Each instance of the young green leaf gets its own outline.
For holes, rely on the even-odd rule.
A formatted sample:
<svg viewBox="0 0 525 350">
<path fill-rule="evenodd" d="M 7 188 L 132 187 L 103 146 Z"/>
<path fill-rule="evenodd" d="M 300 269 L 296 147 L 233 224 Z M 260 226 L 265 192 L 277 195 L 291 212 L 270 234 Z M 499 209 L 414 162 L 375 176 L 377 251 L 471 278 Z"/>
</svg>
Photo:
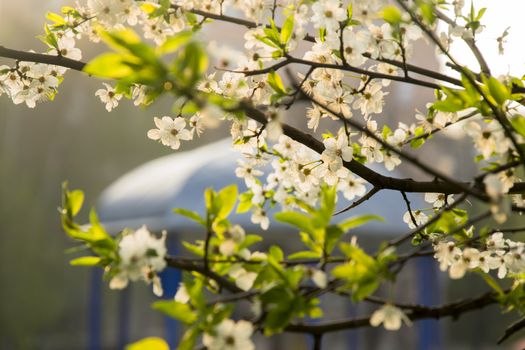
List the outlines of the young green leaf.
<svg viewBox="0 0 525 350">
<path fill-rule="evenodd" d="M 90 256 L 85 256 L 83 257 L 77 258 L 70 261 L 70 265 L 75 266 L 94 266 L 98 265 L 101 261 L 102 260 L 100 257 Z"/>
<path fill-rule="evenodd" d="M 349 230 L 363 225 L 370 221 L 375 220 L 379 221 L 384 222 L 384 220 L 381 216 L 375 215 L 369 214 L 371 215 L 365 215 L 357 216 L 346 219 L 337 225 L 341 228 L 340 229 L 346 232 Z"/>
<path fill-rule="evenodd" d="M 152 304 L 152 308 L 163 313 L 186 324 L 193 324 L 198 318 L 197 313 L 191 309 L 190 305 L 183 303 L 178 302 L 171 300 L 161 300 L 163 301 L 158 301 Z"/>
<path fill-rule="evenodd" d="M 231 185 L 221 189 L 218 193 L 218 199 L 220 200 L 221 206 L 216 217 L 222 219 L 227 218 L 235 206 L 237 199 L 237 185 Z"/>
<path fill-rule="evenodd" d="M 513 116 L 515 117 L 511 119 L 511 124 L 516 131 L 521 135 L 524 137 L 525 137 L 525 119 L 524 117 L 520 115 Z"/>
<path fill-rule="evenodd" d="M 134 343 L 130 344 L 126 346 L 125 350 L 169 350 L 169 346 L 163 339 L 156 337 L 148 337 Z"/>
<path fill-rule="evenodd" d="M 173 211 L 175 213 L 186 217 L 197 222 L 198 223 L 202 225 L 205 225 L 205 220 L 197 213 L 193 211 L 188 210 L 181 208 L 174 208 Z"/>
<path fill-rule="evenodd" d="M 282 27 L 280 36 L 280 40 L 281 44 L 286 45 L 292 37 L 294 28 L 294 16 L 292 15 L 287 17 Z"/>
</svg>

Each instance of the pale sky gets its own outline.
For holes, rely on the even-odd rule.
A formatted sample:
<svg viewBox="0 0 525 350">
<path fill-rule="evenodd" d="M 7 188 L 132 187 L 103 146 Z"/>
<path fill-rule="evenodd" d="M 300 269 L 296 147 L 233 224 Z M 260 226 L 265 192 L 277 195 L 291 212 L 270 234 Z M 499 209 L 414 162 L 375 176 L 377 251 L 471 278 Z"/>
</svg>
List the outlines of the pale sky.
<svg viewBox="0 0 525 350">
<path fill-rule="evenodd" d="M 477 11 L 481 8 L 486 7 L 487 9 L 482 19 L 482 24 L 486 24 L 486 27 L 477 39 L 477 43 L 495 75 L 509 73 L 518 76 L 525 74 L 525 46 L 524 48 L 525 20 L 524 16 L 525 10 L 525 0 L 476 0 L 474 3 Z M 456 59 L 463 63 L 473 67 L 477 67 L 477 63 L 467 47 L 463 44 L 453 45 L 453 53 Z M 503 57 L 498 54 L 498 47 L 496 39 L 500 36 L 507 27 L 510 27 L 505 48 L 505 53 Z M 465 9 L 467 12 L 470 7 L 470 1 L 466 0 Z"/>
</svg>

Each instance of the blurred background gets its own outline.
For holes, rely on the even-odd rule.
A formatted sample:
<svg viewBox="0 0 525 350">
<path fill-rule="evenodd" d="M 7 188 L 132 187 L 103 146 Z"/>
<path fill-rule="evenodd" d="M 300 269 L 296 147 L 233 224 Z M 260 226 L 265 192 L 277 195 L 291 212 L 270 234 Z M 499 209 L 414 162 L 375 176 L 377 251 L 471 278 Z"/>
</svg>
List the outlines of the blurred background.
<svg viewBox="0 0 525 350">
<path fill-rule="evenodd" d="M 89 79 L 77 72 L 69 72 L 54 102 L 39 104 L 35 110 L 21 105 L 15 106 L 6 96 L 0 98 L 0 349 L 88 349 L 89 343 L 90 292 L 92 277 L 88 269 L 70 267 L 65 251 L 73 245 L 61 230 L 57 210 L 60 203 L 60 185 L 66 179 L 72 188 L 79 188 L 87 192 L 86 206 L 93 206 L 104 189 L 126 173 L 148 161 L 173 152 L 147 139 L 145 132 L 153 126 L 152 117 L 170 114 L 171 101 L 163 99 L 147 110 L 141 110 L 124 101 L 110 114 L 93 94 L 100 86 L 100 81 Z M 40 51 L 44 47 L 35 37 L 43 32 L 46 11 L 58 12 L 60 7 L 72 1 L 0 0 L 0 45 L 16 49 Z M 491 321 L 494 308 L 482 313 L 465 315 L 457 322 L 444 321 L 438 346 L 449 349 L 490 349 L 505 326 L 505 322 Z M 470 151 L 452 132 L 435 138 L 425 149 L 429 151 L 423 157 L 439 154 L 434 164 L 461 178 L 466 178 L 475 170 L 464 167 L 464 161 L 470 157 Z M 431 98 L 433 91 L 422 91 L 410 86 L 393 84 L 387 102 L 390 106 L 386 114 L 390 121 L 413 114 L 415 107 L 424 110 L 425 102 Z M 103 349 L 118 348 L 118 310 L 121 299 L 119 292 L 113 292 L 103 287 L 102 305 L 104 322 L 101 326 Z M 138 292 L 133 299 L 133 310 L 126 317 L 135 318 L 154 313 L 148 306 L 152 298 L 146 287 L 137 286 Z M 440 290 L 442 301 L 481 293 L 471 286 L 482 285 L 466 281 Z M 228 131 L 223 127 L 208 131 L 197 141 L 183 144 L 183 151 L 226 137 Z M 141 336 L 163 335 L 162 322 L 157 320 L 148 327 L 135 326 L 130 337 L 134 341 Z M 438 68 L 433 50 L 423 47 L 416 51 L 415 63 Z M 221 43 L 235 43 L 241 37 L 229 25 L 216 32 L 229 34 L 215 39 Z M 84 61 L 97 54 L 95 48 L 83 45 Z M 401 169 L 403 176 L 420 176 L 412 169 Z M 391 335 L 377 345 L 387 349 Z M 513 17 L 506 17 L 507 22 L 502 24 L 501 32 L 510 22 Z M 519 6 L 518 2 L 508 0 L 508 5 Z M 0 65 L 13 63 L 0 58 Z M 293 348 L 303 349 L 301 342 Z M 290 114 L 302 113 L 300 108 Z M 295 117 L 292 123 L 301 125 Z M 414 341 L 409 348 L 418 347 Z"/>
</svg>

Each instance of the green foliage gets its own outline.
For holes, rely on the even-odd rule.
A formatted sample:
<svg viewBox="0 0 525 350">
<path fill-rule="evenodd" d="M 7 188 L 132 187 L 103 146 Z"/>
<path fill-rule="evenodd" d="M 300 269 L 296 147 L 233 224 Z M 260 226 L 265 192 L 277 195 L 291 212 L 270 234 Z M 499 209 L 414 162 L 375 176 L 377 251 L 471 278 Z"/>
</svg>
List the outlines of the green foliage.
<svg viewBox="0 0 525 350">
<path fill-rule="evenodd" d="M 71 266 L 95 266 L 100 264 L 103 258 L 91 256 L 85 256 L 83 257 L 77 258 L 70 261 Z"/>
<path fill-rule="evenodd" d="M 367 215 L 349 218 L 338 224 L 330 224 L 335 211 L 336 195 L 336 188 L 326 186 L 322 187 L 321 204 L 318 209 L 308 208 L 308 214 L 296 212 L 282 212 L 275 214 L 275 220 L 286 223 L 299 229 L 302 242 L 311 250 L 297 253 L 289 257 L 294 259 L 305 257 L 321 257 L 331 254 L 342 236 L 350 230 L 365 224 L 371 220 L 383 220 L 378 215 Z"/>
<path fill-rule="evenodd" d="M 169 350 L 169 346 L 163 339 L 155 337 L 149 337 L 147 338 L 141 339 L 141 340 L 126 346 L 126 350 Z"/>
<path fill-rule="evenodd" d="M 342 290 L 348 289 L 351 293 L 351 297 L 354 302 L 361 301 L 375 291 L 379 286 L 382 279 L 391 277 L 388 270 L 388 266 L 391 261 L 395 260 L 395 255 L 389 250 L 381 252 L 376 259 L 366 253 L 360 248 L 353 244 L 347 243 L 341 243 L 340 247 L 343 252 L 348 258 L 349 262 L 336 266 L 332 271 L 332 275 L 346 282 Z"/>
<path fill-rule="evenodd" d="M 402 21 L 402 16 L 401 12 L 399 8 L 393 5 L 389 5 L 385 7 L 384 7 L 382 11 L 382 16 L 385 21 L 392 25 L 399 25 Z"/>
<path fill-rule="evenodd" d="M 65 182 L 63 185 L 63 192 L 62 207 L 60 211 L 62 222 L 62 226 L 66 233 L 72 238 L 82 243 L 100 257 L 99 263 L 104 265 L 117 258 L 115 257 L 116 244 L 112 237 L 108 234 L 100 223 L 95 211 L 91 209 L 90 216 L 90 225 L 87 227 L 81 226 L 75 222 L 75 218 L 82 208 L 84 197 L 83 192 L 76 190 L 70 192 Z M 95 261 L 92 259 L 74 261 L 75 264 L 79 264 L 82 262 Z"/>
<path fill-rule="evenodd" d="M 182 322 L 185 324 L 193 324 L 198 318 L 196 312 L 187 304 L 171 300 L 164 300 L 153 303 L 152 307 L 156 310 L 161 312 L 168 316 L 169 316 Z"/>
<path fill-rule="evenodd" d="M 183 31 L 171 37 L 162 45 L 155 49 L 142 42 L 139 36 L 130 29 L 109 32 L 101 32 L 100 34 L 104 42 L 115 51 L 103 54 L 90 61 L 84 69 L 86 73 L 99 77 L 117 80 L 116 91 L 129 96 L 130 88 L 137 84 L 148 86 L 149 89 L 145 100 L 152 101 L 164 92 L 169 91 L 181 95 L 191 93 L 197 82 L 204 74 L 208 66 L 207 56 L 199 44 L 192 40 L 192 33 L 188 31 Z M 166 64 L 166 55 L 173 56 L 170 64 Z"/>
<path fill-rule="evenodd" d="M 188 210 L 181 208 L 175 208 L 173 209 L 174 213 L 179 214 L 188 218 L 202 225 L 205 225 L 206 223 L 204 219 L 197 213 L 193 211 Z"/>
<path fill-rule="evenodd" d="M 268 74 L 267 79 L 268 82 L 272 88 L 276 93 L 279 97 L 286 95 L 286 89 L 284 85 L 280 76 L 274 71 L 272 71 L 272 72 Z"/>
<path fill-rule="evenodd" d="M 288 16 L 285 21 L 281 30 L 280 37 L 280 42 L 282 45 L 286 45 L 290 40 L 292 38 L 294 27 L 294 16 Z"/>
<path fill-rule="evenodd" d="M 521 136 L 525 137 L 525 119 L 523 116 L 519 115 L 515 115 L 510 121 L 512 126 L 516 132 L 518 132 Z"/>
</svg>

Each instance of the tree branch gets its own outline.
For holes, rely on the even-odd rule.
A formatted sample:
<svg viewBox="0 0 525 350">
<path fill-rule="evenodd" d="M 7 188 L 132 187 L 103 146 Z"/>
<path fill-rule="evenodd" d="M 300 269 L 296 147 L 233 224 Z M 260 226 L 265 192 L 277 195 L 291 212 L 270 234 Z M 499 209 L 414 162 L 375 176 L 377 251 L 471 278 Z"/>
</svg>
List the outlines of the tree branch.
<svg viewBox="0 0 525 350">
<path fill-rule="evenodd" d="M 30 52 L 16 50 L 10 49 L 0 45 L 0 57 L 3 57 L 13 59 L 20 61 L 40 63 L 59 66 L 68 68 L 79 71 L 82 71 L 86 64 L 86 63 L 79 61 L 70 59 L 66 57 L 62 56 L 42 54 Z"/>
<path fill-rule="evenodd" d="M 240 293 L 244 292 L 243 290 L 236 286 L 237 285 L 224 277 L 219 275 L 213 271 L 197 264 L 192 263 L 176 257 L 167 256 L 166 259 L 167 265 L 170 267 L 182 270 L 192 272 L 196 272 L 204 276 L 214 280 L 218 285 L 227 290 L 233 293 Z"/>
<path fill-rule="evenodd" d="M 475 298 L 470 298 L 436 307 L 423 307 L 419 309 L 415 309 L 408 313 L 407 317 L 412 320 L 430 319 L 438 319 L 446 317 L 458 318 L 461 314 L 486 307 L 497 302 L 498 293 L 493 292 L 489 292 Z M 296 333 L 322 334 L 369 326 L 370 324 L 370 317 L 363 317 L 351 319 L 325 322 L 313 324 L 291 324 L 285 328 L 286 331 Z"/>
<path fill-rule="evenodd" d="M 472 183 L 457 183 L 461 186 L 454 186 L 444 182 L 428 181 L 417 181 L 410 179 L 402 179 L 385 176 L 373 171 L 357 161 L 353 160 L 350 162 L 344 162 L 345 167 L 354 173 L 380 189 L 388 189 L 409 192 L 420 192 L 418 193 L 430 192 L 448 194 L 462 193 L 464 187 L 472 186 Z M 72 60 L 61 56 L 57 56 L 27 52 L 10 49 L 0 46 L 0 56 L 17 60 L 61 66 L 75 70 L 80 71 L 85 67 L 86 63 L 81 61 Z M 282 124 L 285 135 L 319 153 L 324 151 L 324 144 L 312 136 L 286 124 Z M 267 124 L 267 119 L 264 113 L 256 108 L 247 103 L 243 103 L 241 107 L 249 117 L 263 124 Z M 525 183 L 518 183 L 511 188 L 509 193 L 521 193 L 525 192 Z"/>
<path fill-rule="evenodd" d="M 503 335 L 498 339 L 497 343 L 498 345 L 502 343 L 507 339 L 517 332 L 524 328 L 525 328 L 525 317 L 524 317 L 509 326 L 505 331 Z"/>
<path fill-rule="evenodd" d="M 358 206 L 372 197 L 378 192 L 381 190 L 377 187 L 373 187 L 369 192 L 359 199 L 355 201 L 349 206 L 335 213 L 334 216 L 335 216 L 348 211 Z"/>
</svg>

